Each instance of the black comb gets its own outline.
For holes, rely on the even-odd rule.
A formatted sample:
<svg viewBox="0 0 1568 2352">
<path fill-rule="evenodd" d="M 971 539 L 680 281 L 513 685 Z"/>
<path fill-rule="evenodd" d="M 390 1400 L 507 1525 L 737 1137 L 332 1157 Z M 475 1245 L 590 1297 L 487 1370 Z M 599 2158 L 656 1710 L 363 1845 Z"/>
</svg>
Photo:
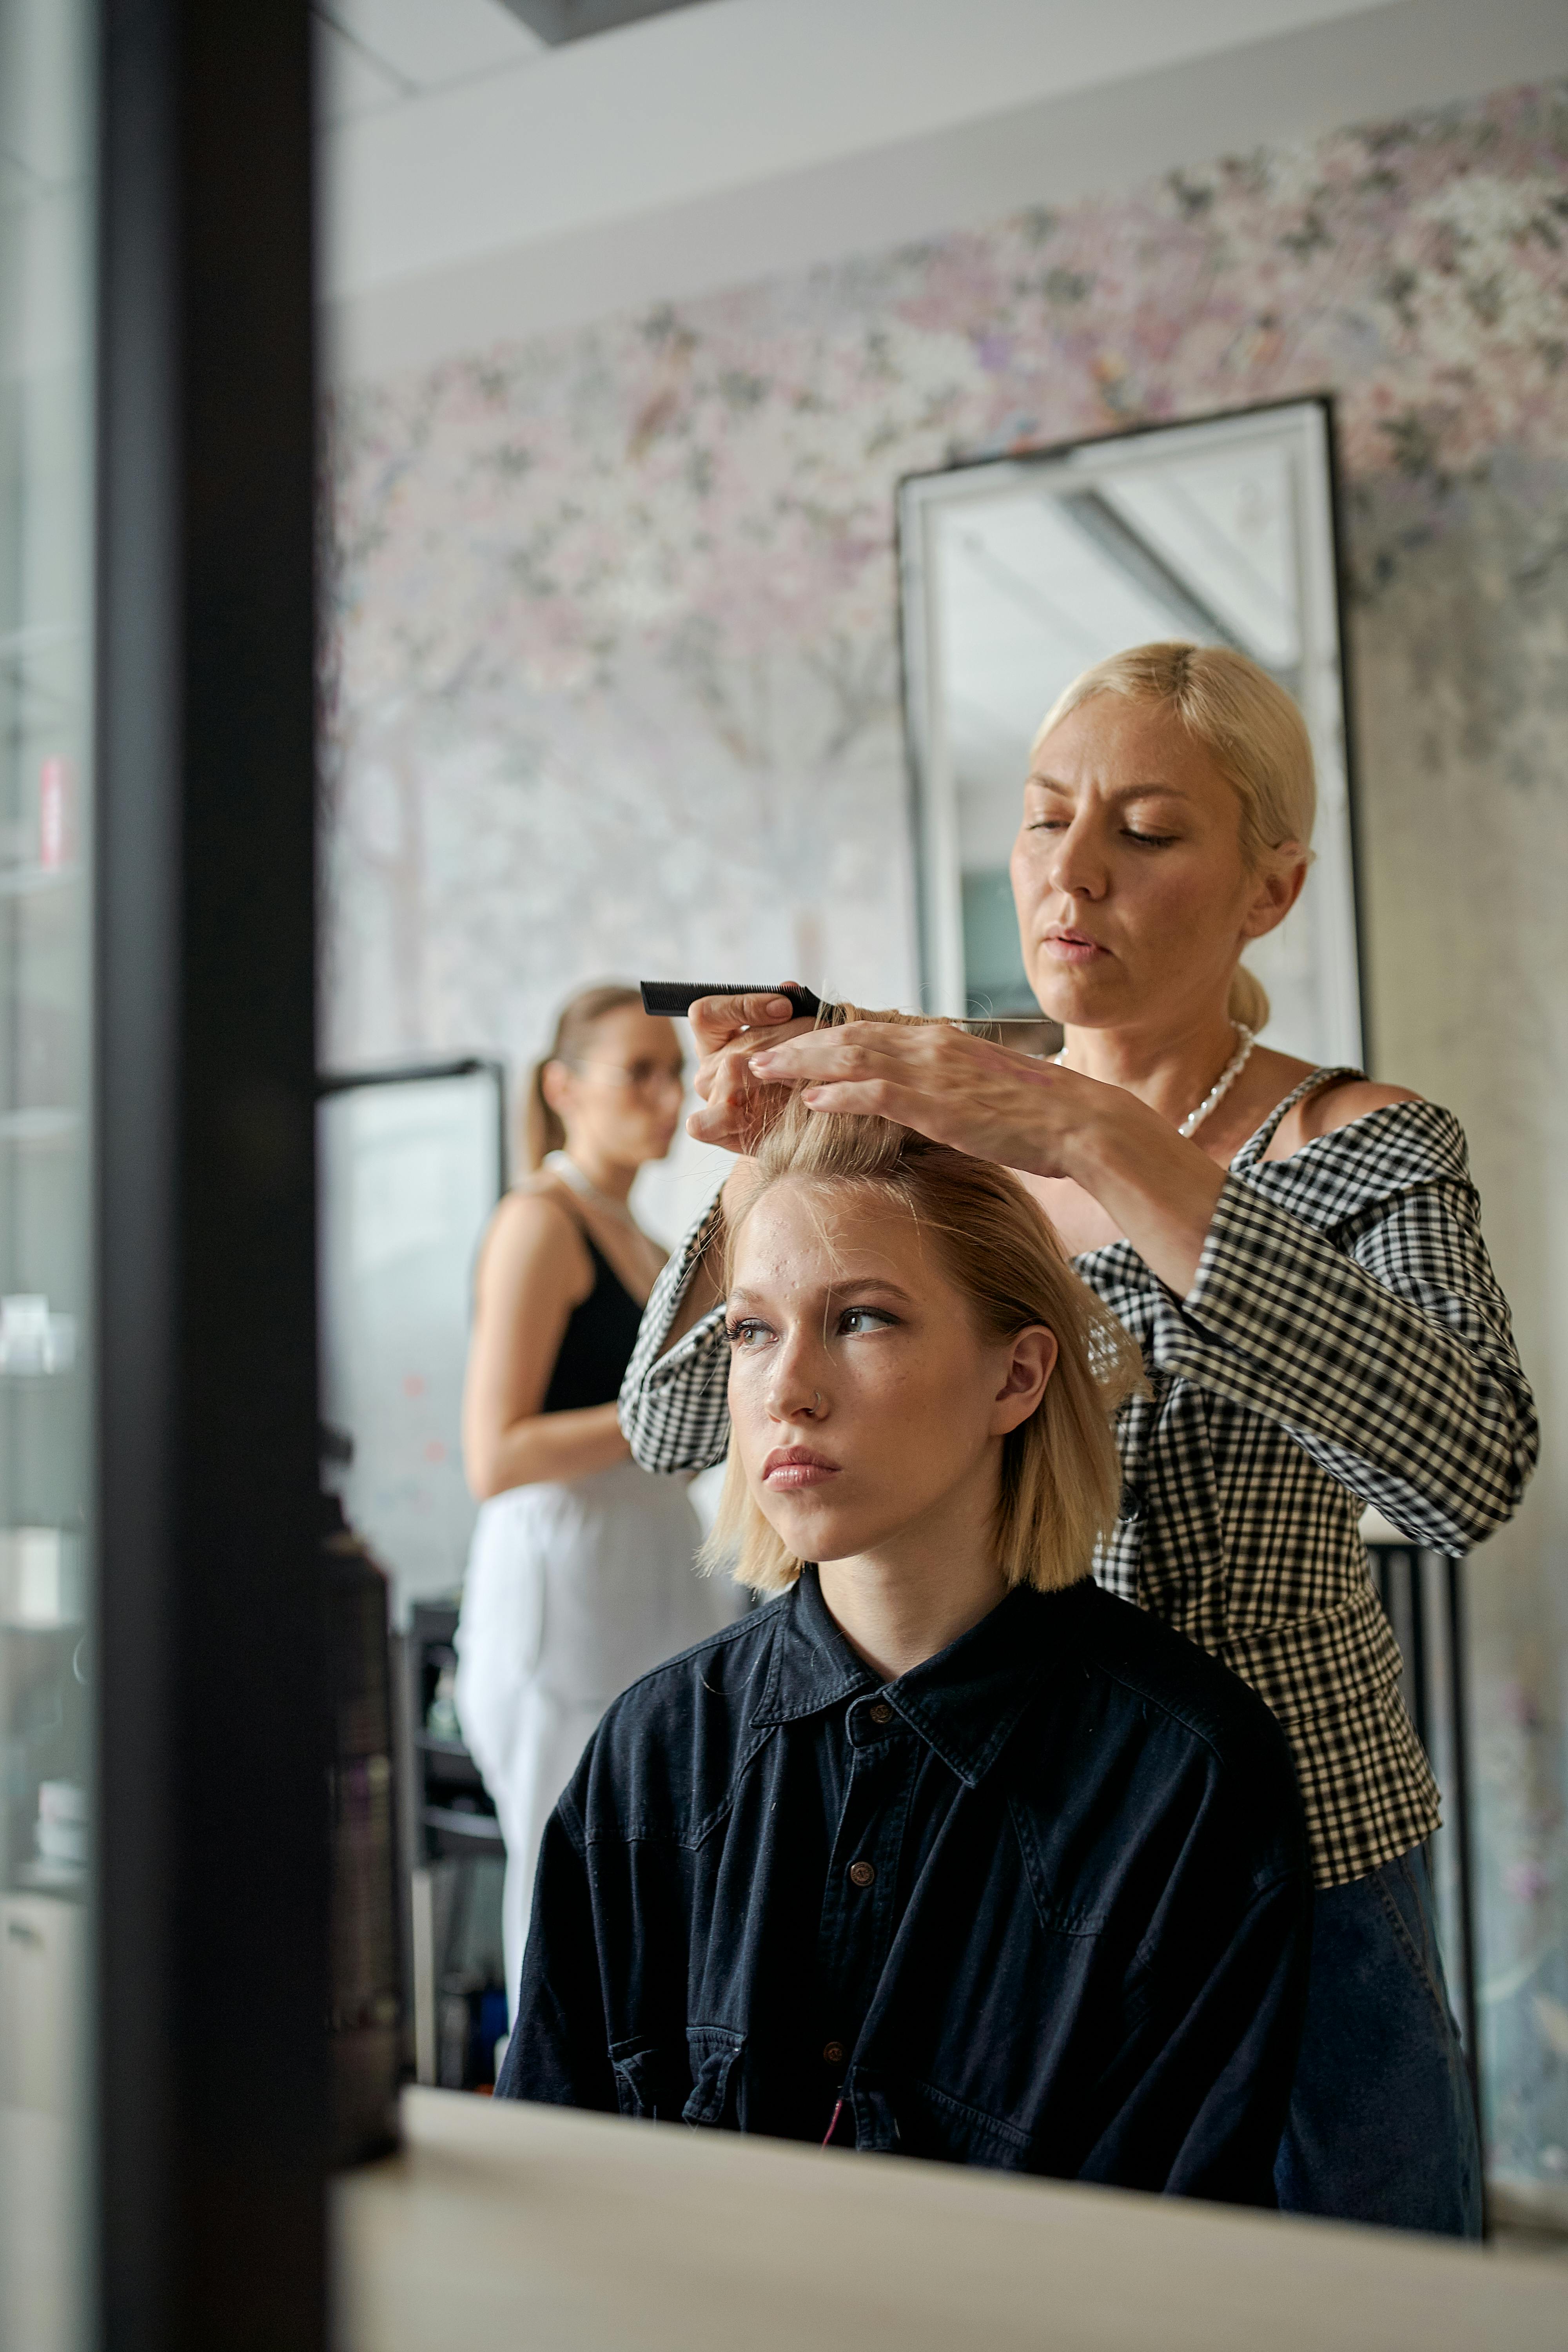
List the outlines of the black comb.
<svg viewBox="0 0 1568 2352">
<path fill-rule="evenodd" d="M 652 1016 L 684 1017 L 694 1002 L 706 997 L 732 997 L 743 995 L 779 995 L 787 997 L 796 1006 L 798 1017 L 810 1017 L 834 1008 L 825 1006 L 812 990 L 794 983 L 779 986 L 742 983 L 691 983 L 680 982 L 643 981 L 640 984 L 643 1010 Z"/>
<path fill-rule="evenodd" d="M 807 987 L 791 983 L 769 987 L 748 983 L 696 983 L 644 980 L 640 984 L 643 1007 L 648 1014 L 684 1018 L 697 999 L 778 994 L 791 1000 L 799 1017 L 831 1020 L 839 1008 L 820 999 Z M 1055 1050 L 1060 1033 L 1041 1016 L 1005 1015 L 949 1020 L 946 1024 L 996 1042 L 1012 1043 L 1018 1049 L 1035 1055 Z"/>
</svg>

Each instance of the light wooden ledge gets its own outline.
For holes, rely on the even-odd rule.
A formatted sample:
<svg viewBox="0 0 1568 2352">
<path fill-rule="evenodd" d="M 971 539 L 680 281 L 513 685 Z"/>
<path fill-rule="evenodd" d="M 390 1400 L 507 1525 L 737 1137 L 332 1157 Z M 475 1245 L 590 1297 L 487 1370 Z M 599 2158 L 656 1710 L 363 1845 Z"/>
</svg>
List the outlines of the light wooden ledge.
<svg viewBox="0 0 1568 2352">
<path fill-rule="evenodd" d="M 335 2189 L 338 2352 L 1562 2352 L 1568 2342 L 1568 2291 L 1553 2263 L 1406 2236 L 955 2168 L 418 2090 L 405 2095 L 403 2154 L 341 2179 Z"/>
</svg>

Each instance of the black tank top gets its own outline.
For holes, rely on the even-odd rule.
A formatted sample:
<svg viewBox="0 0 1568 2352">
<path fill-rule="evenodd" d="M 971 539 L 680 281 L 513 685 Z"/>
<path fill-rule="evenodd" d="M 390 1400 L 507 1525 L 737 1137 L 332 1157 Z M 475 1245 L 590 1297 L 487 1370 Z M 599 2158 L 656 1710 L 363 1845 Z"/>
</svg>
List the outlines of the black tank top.
<svg viewBox="0 0 1568 2352">
<path fill-rule="evenodd" d="M 616 1398 L 634 1348 L 643 1311 L 580 1222 L 577 1227 L 590 1253 L 595 1276 L 593 1289 L 570 1316 L 541 1410 L 545 1414 L 601 1405 Z"/>
</svg>

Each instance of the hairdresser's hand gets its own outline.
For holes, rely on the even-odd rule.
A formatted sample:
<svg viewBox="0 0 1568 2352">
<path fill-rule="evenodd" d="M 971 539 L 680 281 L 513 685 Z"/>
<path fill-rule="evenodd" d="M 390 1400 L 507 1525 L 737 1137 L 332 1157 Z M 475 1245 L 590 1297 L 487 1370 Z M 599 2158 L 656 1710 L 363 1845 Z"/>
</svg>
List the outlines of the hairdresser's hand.
<svg viewBox="0 0 1568 2352">
<path fill-rule="evenodd" d="M 777 995 L 699 998 L 689 1013 L 700 1057 L 693 1085 L 703 1107 L 687 1120 L 689 1135 L 743 1156 L 752 1152 L 788 1099 L 788 1087 L 763 1085 L 750 1068 L 750 1057 L 758 1051 L 813 1030 L 814 1019 L 795 1017 L 790 999 Z"/>
<path fill-rule="evenodd" d="M 759 1078 L 800 1084 L 805 1102 L 816 1110 L 879 1114 L 952 1147 L 1039 1178 L 1070 1180 L 1092 1196 L 1175 1297 L 1191 1291 L 1216 1203 L 1226 1182 L 1225 1168 L 1131 1092 L 940 1025 L 856 1023 L 755 1053 Z"/>
<path fill-rule="evenodd" d="M 813 1109 L 879 1115 L 973 1156 L 1044 1177 L 1079 1175 L 1082 1147 L 1096 1126 L 1122 1116 L 1131 1098 L 1118 1089 L 950 1027 L 859 1022 L 767 1047 L 759 1041 L 748 1049 L 753 1079 L 800 1086 L 805 1102 Z"/>
</svg>

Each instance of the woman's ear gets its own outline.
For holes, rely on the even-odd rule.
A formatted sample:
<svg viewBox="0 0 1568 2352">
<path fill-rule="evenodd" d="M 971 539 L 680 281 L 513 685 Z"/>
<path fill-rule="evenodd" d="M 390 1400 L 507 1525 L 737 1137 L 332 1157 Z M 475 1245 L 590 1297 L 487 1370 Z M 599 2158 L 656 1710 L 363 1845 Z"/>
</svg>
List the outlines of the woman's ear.
<svg viewBox="0 0 1568 2352">
<path fill-rule="evenodd" d="M 1262 937 L 1277 928 L 1293 908 L 1304 885 L 1310 860 L 1300 844 L 1287 843 L 1272 853 L 1269 865 L 1258 874 L 1254 898 L 1243 921 L 1241 935 L 1244 941 Z"/>
<path fill-rule="evenodd" d="M 573 1075 L 567 1066 L 560 1060 L 551 1060 L 543 1065 L 540 1074 L 540 1090 L 547 1106 L 559 1116 L 569 1107 Z"/>
<path fill-rule="evenodd" d="M 1058 1346 L 1055 1334 L 1046 1326 L 1029 1326 L 1012 1340 L 1005 1379 L 994 1399 L 991 1433 L 1005 1435 L 1023 1424 L 1038 1407 L 1058 1359 Z"/>
</svg>

